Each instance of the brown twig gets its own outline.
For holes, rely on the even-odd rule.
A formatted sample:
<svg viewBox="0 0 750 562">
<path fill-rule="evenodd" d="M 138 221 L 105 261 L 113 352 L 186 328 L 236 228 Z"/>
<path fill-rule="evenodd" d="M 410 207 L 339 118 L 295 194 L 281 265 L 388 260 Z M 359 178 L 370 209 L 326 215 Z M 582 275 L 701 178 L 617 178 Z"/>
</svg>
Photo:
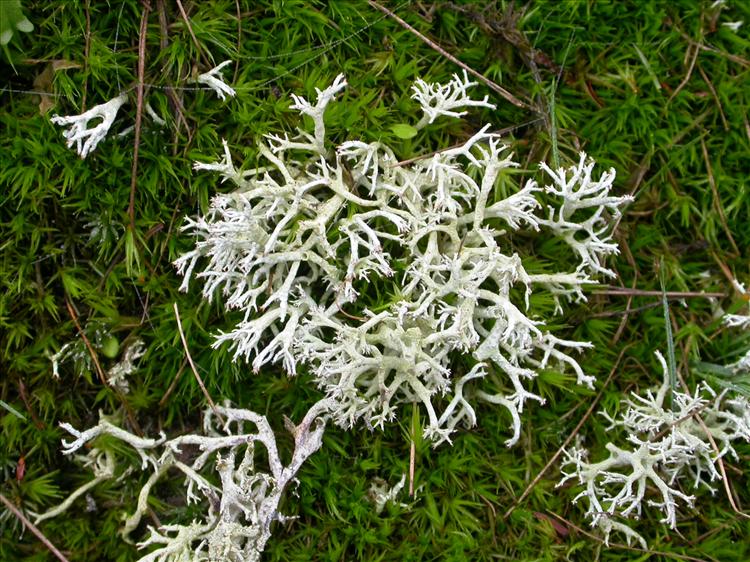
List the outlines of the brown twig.
<svg viewBox="0 0 750 562">
<path fill-rule="evenodd" d="M 707 170 L 708 181 L 712 191 L 715 206 L 719 216 L 726 235 L 734 251 L 736 257 L 741 254 L 735 242 L 728 225 L 727 220 L 722 207 L 711 164 L 706 144 L 703 135 L 700 138 L 701 147 Z"/>
<path fill-rule="evenodd" d="M 724 263 L 715 251 L 711 251 L 712 256 L 723 273 L 735 291 L 735 293 L 739 293 L 736 283 L 737 283 L 735 278 L 728 266 Z"/>
<path fill-rule="evenodd" d="M 735 501 L 729 482 L 723 460 L 721 451 L 701 416 L 698 412 L 693 412 L 692 416 L 699 424 L 706 435 L 716 455 L 716 461 L 719 466 L 719 470 L 722 477 L 722 481 L 727 497 L 732 508 L 739 516 L 750 519 L 750 515 L 739 509 Z M 689 390 L 685 381 L 678 371 L 677 375 L 684 392 L 689 394 Z"/>
<path fill-rule="evenodd" d="M 633 344 L 629 344 L 623 347 L 607 377 L 592 403 L 571 433 L 533 480 L 529 484 L 521 495 L 505 513 L 502 518 L 506 520 L 519 505 L 523 502 L 550 467 L 555 463 L 564 450 L 578 433 L 583 425 L 593 412 L 608 385 L 612 379 L 625 353 Z"/>
<path fill-rule="evenodd" d="M 1 493 L 0 494 L 0 500 L 6 507 L 9 510 L 48 548 L 56 558 L 62 562 L 70 562 L 45 536 L 16 506 Z"/>
<path fill-rule="evenodd" d="M 138 162 L 143 106 L 144 85 L 147 29 L 148 15 L 150 11 L 150 6 L 144 2 L 140 23 L 138 49 L 137 78 L 136 93 L 137 91 L 136 111 L 134 131 L 134 147 L 128 213 L 131 233 L 135 234 L 135 197 L 137 185 Z"/>
<path fill-rule="evenodd" d="M 656 301 L 648 304 L 637 307 L 630 307 L 627 304 L 625 310 L 615 310 L 592 314 L 587 317 L 589 318 L 605 318 L 619 316 L 627 316 L 631 314 L 662 306 L 662 301 Z M 631 300 L 631 297 L 628 298 L 628 304 Z"/>
<path fill-rule="evenodd" d="M 82 112 L 86 112 L 87 85 L 89 72 L 89 59 L 91 40 L 91 29 L 90 6 L 90 0 L 86 0 L 84 6 L 86 25 L 84 36 L 85 41 L 84 48 L 84 78 L 82 86 L 82 97 L 81 108 Z"/>
<path fill-rule="evenodd" d="M 703 69 L 699 63 L 698 69 L 701 76 L 708 87 L 711 93 L 719 111 L 720 116 L 722 121 L 724 130 L 729 131 L 729 126 L 721 104 L 716 91 L 712 83 Z"/>
<path fill-rule="evenodd" d="M 350 319 L 362 322 L 366 322 L 367 320 L 366 318 L 350 314 L 341 308 L 340 304 L 337 304 L 338 310 L 345 316 Z"/>
<path fill-rule="evenodd" d="M 662 438 L 673 428 L 679 425 L 685 421 L 697 415 L 710 405 L 710 401 L 705 403 L 697 407 L 678 419 L 670 423 L 655 435 L 649 438 L 648 441 L 652 443 Z"/>
<path fill-rule="evenodd" d="M 750 60 L 722 51 L 711 45 L 696 41 L 676 26 L 674 26 L 680 35 L 692 46 L 700 50 L 718 55 L 726 58 L 745 67 L 750 67 Z M 668 19 L 666 23 L 670 23 Z"/>
<path fill-rule="evenodd" d="M 169 47 L 169 43 L 168 23 L 166 9 L 165 0 L 156 0 L 156 8 L 160 31 L 160 48 L 163 52 Z"/>
<path fill-rule="evenodd" d="M 628 263 L 632 268 L 634 273 L 631 290 L 635 290 L 638 283 L 639 273 L 635 259 L 624 236 L 618 236 L 619 240 L 619 244 Z M 612 345 L 616 344 L 624 332 L 632 305 L 633 296 L 632 295 L 627 298 L 626 304 L 625 313 L 611 341 Z M 632 189 L 635 191 L 636 187 Z"/>
<path fill-rule="evenodd" d="M 687 73 L 681 82 L 678 86 L 672 93 L 668 99 L 667 103 L 668 105 L 685 86 L 686 86 L 690 79 L 696 63 L 698 55 L 700 51 L 696 46 L 692 55 Z M 689 49 L 694 46 L 690 45 Z"/>
<path fill-rule="evenodd" d="M 717 527 L 712 528 L 692 540 L 688 540 L 688 545 L 692 546 L 701 544 L 704 540 L 715 534 L 720 532 L 727 528 L 732 526 L 736 522 L 732 520 Z"/>
<path fill-rule="evenodd" d="M 602 538 L 595 535 L 578 526 L 559 515 L 553 512 L 548 510 L 548 514 L 581 534 L 608 546 L 608 548 L 617 548 L 634 552 L 640 552 L 652 555 L 674 558 L 680 560 L 684 560 L 692 562 L 708 562 L 704 559 L 680 554 L 672 552 L 649 550 L 618 543 L 609 542 L 605 542 Z"/>
<path fill-rule="evenodd" d="M 529 110 L 534 110 L 530 105 L 520 100 L 511 93 L 499 85 L 467 65 L 453 55 L 449 53 L 439 45 L 425 36 L 402 19 L 389 9 L 372 0 L 368 0 L 369 4 L 393 19 L 406 29 L 412 33 L 434 50 L 478 79 L 502 97 L 517 107 Z"/>
<path fill-rule="evenodd" d="M 412 423 L 410 445 L 409 479 L 409 497 L 414 498 L 414 479 L 416 459 L 416 442 L 415 444 L 416 425 L 414 417 L 412 417 Z M 412 405 L 412 409 L 416 408 L 416 405 L 413 401 Z"/>
<path fill-rule="evenodd" d="M 129 421 L 131 425 L 137 434 L 143 435 L 142 430 L 132 410 L 122 394 L 118 389 L 109 384 L 99 361 L 98 356 L 91 343 L 80 324 L 78 317 L 72 304 L 66 295 L 65 301 L 68 312 L 85 344 L 94 364 L 97 375 L 100 379 L 103 385 L 113 391 L 118 397 L 124 408 Z"/>
<path fill-rule="evenodd" d="M 620 323 L 613 337 L 611 342 L 613 345 L 617 343 L 622 335 L 624 331 L 627 324 L 632 305 L 633 295 L 629 295 L 627 299 L 624 313 Z M 629 290 L 635 290 L 637 284 L 638 278 L 637 272 L 633 279 L 632 286 Z"/>
<path fill-rule="evenodd" d="M 193 137 L 184 115 L 184 108 L 180 99 L 172 86 L 165 86 L 165 91 L 170 100 L 173 109 L 176 114 L 177 126 L 175 132 L 175 141 L 173 145 L 173 155 L 176 155 L 177 138 L 181 125 L 184 125 L 188 136 L 188 143 L 189 145 Z M 165 2 L 164 0 L 157 0 L 156 6 L 160 29 L 160 47 L 162 51 L 166 50 L 169 45 L 169 27 Z M 167 65 L 166 59 L 161 71 L 165 72 Z"/>
<path fill-rule="evenodd" d="M 199 57 L 203 55 L 203 51 L 193 31 L 192 26 L 181 1 L 182 0 L 176 0 L 176 3 L 183 19 L 184 20 L 190 35 L 196 47 Z"/>
<path fill-rule="evenodd" d="M 44 429 L 45 425 L 39 418 L 32 407 L 29 397 L 24 384 L 23 380 L 19 378 L 18 383 L 19 394 L 36 427 L 39 429 Z"/>
<path fill-rule="evenodd" d="M 237 21 L 237 41 L 236 45 L 237 51 L 237 59 L 235 63 L 233 78 L 233 83 L 236 83 L 238 78 L 240 62 L 240 54 L 242 50 L 242 22 L 241 9 L 239 0 L 235 0 L 235 5 Z"/>
<path fill-rule="evenodd" d="M 185 335 L 182 327 L 181 320 L 177 303 L 175 302 L 173 306 L 177 322 L 178 329 L 182 344 L 192 371 L 202 391 L 214 413 L 223 424 L 224 420 L 218 411 L 214 402 L 209 394 L 201 377 L 198 372 L 190 353 Z"/>
<path fill-rule="evenodd" d="M 178 370 L 166 392 L 160 400 L 158 404 L 159 408 L 162 408 L 175 388 L 177 383 L 183 372 L 188 363 L 187 358 L 185 358 L 178 369 Z"/>
<path fill-rule="evenodd" d="M 86 335 L 79 322 L 78 317 L 69 299 L 66 296 L 65 302 L 68 312 L 76 327 L 92 359 L 98 376 L 103 385 L 109 387 L 108 382 L 98 359 L 98 357 L 90 341 Z"/>
<path fill-rule="evenodd" d="M 608 286 L 604 286 L 606 288 L 592 291 L 592 294 L 600 295 L 619 296 L 656 296 L 660 297 L 665 296 L 669 299 L 694 298 L 724 298 L 728 296 L 724 293 L 712 292 L 670 291 L 663 292 L 658 290 L 649 290 L 633 289 L 624 287 Z"/>
</svg>

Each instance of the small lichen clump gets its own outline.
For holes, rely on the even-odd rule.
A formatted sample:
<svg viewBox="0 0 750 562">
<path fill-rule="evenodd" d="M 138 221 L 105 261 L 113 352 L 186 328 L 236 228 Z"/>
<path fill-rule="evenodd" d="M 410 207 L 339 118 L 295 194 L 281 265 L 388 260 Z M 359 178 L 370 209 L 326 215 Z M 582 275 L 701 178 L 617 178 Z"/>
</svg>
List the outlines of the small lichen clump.
<svg viewBox="0 0 750 562">
<path fill-rule="evenodd" d="M 55 115 L 50 119 L 52 123 L 67 128 L 63 133 L 68 148 L 75 146 L 76 151 L 83 160 L 97 148 L 98 144 L 107 137 L 122 106 L 128 102 L 127 92 L 122 92 L 117 96 L 104 103 L 95 106 L 79 115 L 63 116 Z M 225 61 L 204 73 L 200 74 L 191 82 L 205 85 L 205 89 L 214 91 L 221 100 L 236 96 L 236 91 L 224 82 L 221 76 L 221 71 L 233 61 Z M 144 108 L 157 125 L 163 126 L 166 122 L 154 112 L 153 108 L 146 102 Z M 130 126 L 118 135 L 123 136 L 132 130 L 134 126 Z"/>
<path fill-rule="evenodd" d="M 634 393 L 624 402 L 625 410 L 620 417 L 614 419 L 605 414 L 611 425 L 608 431 L 619 430 L 625 435 L 628 445 L 620 447 L 610 442 L 605 445 L 610 457 L 598 462 L 587 462 L 588 453 L 585 449 L 576 447 L 567 451 L 560 484 L 572 480 L 585 487 L 573 501 L 585 500 L 591 525 L 600 529 L 608 541 L 611 531 L 623 532 L 629 541 L 634 538 L 646 548 L 646 541 L 627 524 L 627 519 L 640 517 L 644 504 L 658 509 L 665 515 L 661 521 L 675 529 L 680 503 L 692 507 L 695 497 L 682 490 L 683 481 L 691 482 L 693 490 L 703 486 L 714 492 L 712 483 L 723 478 L 716 467 L 718 460 L 726 455 L 738 458 L 732 443 L 739 439 L 750 440 L 750 404 L 745 397 L 729 397 L 726 390 L 718 394 L 706 383 L 699 384 L 693 393 L 671 391 L 667 366 L 662 356 L 656 352 L 664 373 L 663 382 L 656 392 L 648 390 L 644 396 Z M 656 490 L 656 499 L 646 499 L 652 489 Z"/>
<path fill-rule="evenodd" d="M 63 441 L 64 454 L 71 454 L 101 435 L 108 435 L 125 442 L 139 453 L 142 463 L 141 469 L 153 468 L 153 473 L 140 492 L 136 511 L 127 517 L 122 533 L 125 540 L 139 526 L 148 509 L 148 499 L 153 488 L 171 470 L 180 472 L 185 478 L 187 504 L 207 500 L 209 507 L 202 520 L 194 520 L 188 524 L 169 524 L 156 528 L 149 526 L 150 536 L 137 546 L 144 548 L 156 544 L 158 548 L 141 558 L 139 562 L 168 562 L 178 560 L 257 561 L 271 535 L 271 523 L 287 520 L 279 511 L 279 503 L 287 486 L 294 481 L 299 469 L 308 457 L 320 448 L 326 420 L 320 415 L 328 406 L 324 399 L 311 408 L 298 426 L 287 421 L 287 427 L 294 437 L 294 450 L 290 461 L 284 466 L 278 450 L 275 435 L 266 417 L 248 410 L 224 406 L 205 411 L 202 435 L 189 434 L 167 440 L 163 434 L 157 439 L 140 437 L 119 428 L 102 415 L 99 424 L 81 433 L 67 423 L 60 426 L 76 438 L 71 442 Z M 95 448 L 87 459 L 87 464 L 95 463 L 95 480 L 79 488 L 60 506 L 36 518 L 40 521 L 60 514 L 77 498 L 99 481 L 115 477 L 111 454 L 104 455 Z M 256 467 L 256 444 L 263 447 L 267 470 Z M 200 451 L 191 461 L 185 460 L 188 449 Z M 216 471 L 218 482 L 204 473 Z M 246 429 L 247 424 L 254 425 L 253 431 Z"/>
</svg>

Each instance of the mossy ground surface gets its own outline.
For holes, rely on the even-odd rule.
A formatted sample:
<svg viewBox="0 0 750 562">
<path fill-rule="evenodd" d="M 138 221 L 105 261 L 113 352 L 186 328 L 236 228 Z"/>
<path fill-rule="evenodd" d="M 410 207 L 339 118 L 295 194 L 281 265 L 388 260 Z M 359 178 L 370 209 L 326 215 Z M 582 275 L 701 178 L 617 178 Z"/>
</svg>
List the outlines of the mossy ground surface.
<svg viewBox="0 0 750 562">
<path fill-rule="evenodd" d="M 177 301 L 190 348 L 210 394 L 262 412 L 299 419 L 318 394 L 304 374 L 290 380 L 271 368 L 256 376 L 246 365 L 232 363 L 227 349 L 211 350 L 212 334 L 234 322 L 218 303 L 206 304 L 195 291 L 183 294 L 171 262 L 192 244 L 179 230 L 184 216 L 200 213 L 221 186 L 214 175 L 192 171 L 193 160 L 215 160 L 226 138 L 236 160 L 252 167 L 260 134 L 292 129 L 300 120 L 289 107 L 292 93 L 312 94 L 342 71 L 351 85 L 326 118 L 333 139 L 383 139 L 405 159 L 463 140 L 488 121 L 497 129 L 513 127 L 507 138 L 520 162 L 574 163 L 580 149 L 617 171 L 617 191 L 636 197 L 616 230 L 622 253 L 609 263 L 618 273 L 617 285 L 648 291 L 719 292 L 726 297 L 670 299 L 669 313 L 679 371 L 689 384 L 722 376 L 705 365 L 733 362 L 750 346 L 750 336 L 722 327 L 716 316 L 717 305 L 733 312 L 748 304 L 733 291 L 730 280 L 750 281 L 750 35 L 750 4 L 732 0 L 716 8 L 709 1 L 623 2 L 387 2 L 390 9 L 471 67 L 528 102 L 533 109 L 516 108 L 482 85 L 475 95 L 489 94 L 498 110 L 472 111 L 466 121 L 444 120 L 408 140 L 397 138 L 391 126 L 417 121 L 410 88 L 416 77 L 444 82 L 459 68 L 389 17 L 363 1 L 183 1 L 190 28 L 173 0 L 151 0 L 146 20 L 144 74 L 146 100 L 168 123 L 160 128 L 144 115 L 135 185 L 131 181 L 135 137 L 111 135 L 83 162 L 67 147 L 51 114 L 74 115 L 127 89 L 130 98 L 115 127 L 135 121 L 139 33 L 145 6 L 138 1 L 23 1 L 23 7 L 35 30 L 15 36 L 2 55 L 0 102 L 0 400 L 0 492 L 24 512 L 42 512 L 91 478 L 91 473 L 60 453 L 61 420 L 81 429 L 96 423 L 98 410 L 119 414 L 127 427 L 135 419 L 143 432 L 175 435 L 197 428 L 206 400 L 186 364 L 172 304 Z M 568 337 L 592 341 L 596 347 L 580 358 L 584 370 L 599 379 L 594 392 L 573 385 L 571 375 L 545 370 L 534 384 L 548 404 L 524 411 L 521 444 L 506 449 L 509 419 L 497 409 L 480 407 L 478 427 L 456 435 L 453 445 L 434 449 L 417 438 L 415 478 L 418 498 L 376 514 L 366 496 L 375 477 L 394 483 L 408 470 L 412 413 L 409 408 L 384 432 L 328 430 L 323 447 L 301 471 L 299 488 L 285 497 L 284 511 L 298 517 L 275 529 L 265 560 L 655 560 L 684 558 L 722 561 L 750 559 L 750 521 L 733 510 L 720 484 L 714 496 L 699 490 L 695 509 L 682 507 L 676 531 L 665 527 L 651 508 L 634 525 L 658 554 L 603 545 L 589 530 L 572 488 L 554 489 L 560 472 L 554 463 L 507 519 L 504 515 L 575 428 L 612 369 L 616 370 L 598 405 L 614 413 L 625 394 L 658 384 L 661 376 L 652 352 L 668 347 L 661 297 L 593 294 L 586 305 L 571 305 L 551 322 Z M 136 472 L 122 482 L 103 483 L 91 492 L 93 511 L 81 499 L 63 516 L 40 524 L 43 533 L 72 560 L 136 560 L 140 551 L 121 540 L 118 530 L 148 474 Z M 79 322 L 97 347 L 96 333 L 113 335 L 120 349 L 138 337 L 148 348 L 126 396 L 114 392 L 99 381 L 75 324 Z M 51 553 L 6 510 L 0 510 L 0 560 L 53 560 Z M 238 96 L 224 103 L 209 91 L 185 89 L 186 80 L 228 58 L 236 62 L 225 74 Z M 181 481 L 164 482 L 151 508 L 163 520 L 189 521 L 198 507 L 182 504 Z M 750 512 L 750 446 L 739 445 L 740 460 L 724 460 L 737 506 Z M 578 433 L 597 458 L 612 435 L 599 415 L 591 415 Z M 81 359 L 62 364 L 59 380 L 53 380 L 50 356 L 72 341 Z M 555 261 L 555 251 L 543 247 L 531 259 Z M 749 392 L 750 380 L 732 380 L 740 392 Z M 117 360 L 99 351 L 103 369 Z M 283 436 L 282 416 L 269 416 Z M 746 21 L 736 32 L 722 23 Z M 121 456 L 133 455 L 113 442 Z"/>
</svg>

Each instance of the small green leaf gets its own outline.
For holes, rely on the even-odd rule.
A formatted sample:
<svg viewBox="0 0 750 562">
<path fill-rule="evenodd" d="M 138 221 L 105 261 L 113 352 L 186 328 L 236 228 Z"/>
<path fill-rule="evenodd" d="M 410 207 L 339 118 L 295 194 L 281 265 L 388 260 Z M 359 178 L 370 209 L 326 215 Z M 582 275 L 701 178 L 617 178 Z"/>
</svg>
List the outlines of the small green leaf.
<svg viewBox="0 0 750 562">
<path fill-rule="evenodd" d="M 402 123 L 400 124 L 396 124 L 390 127 L 392 131 L 398 138 L 405 139 L 410 139 L 414 137 L 418 132 L 418 130 L 412 126 L 407 124 Z"/>
<path fill-rule="evenodd" d="M 111 359 L 116 357 L 119 351 L 119 341 L 113 336 L 108 336 L 104 341 L 102 347 L 102 354 Z"/>
</svg>

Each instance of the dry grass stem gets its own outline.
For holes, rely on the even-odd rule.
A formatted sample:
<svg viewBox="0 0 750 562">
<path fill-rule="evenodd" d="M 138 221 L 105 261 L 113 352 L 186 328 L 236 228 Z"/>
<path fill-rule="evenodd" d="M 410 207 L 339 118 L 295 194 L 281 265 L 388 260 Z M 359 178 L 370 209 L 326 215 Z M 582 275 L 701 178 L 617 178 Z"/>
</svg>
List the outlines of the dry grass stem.
<svg viewBox="0 0 750 562">
<path fill-rule="evenodd" d="M 593 412 L 608 385 L 611 381 L 625 353 L 634 344 L 629 344 L 622 349 L 601 388 L 585 413 L 573 430 L 563 443 L 536 476 L 529 484 L 521 495 L 503 515 L 505 521 L 519 505 L 523 502 L 550 467 L 555 463 L 565 449 L 578 433 L 586 421 Z"/>
<path fill-rule="evenodd" d="M 186 338 L 183 330 L 181 320 L 177 303 L 175 301 L 173 305 L 179 333 L 182 344 L 192 371 L 206 399 L 217 418 L 224 423 L 224 419 L 218 411 L 213 400 L 209 394 L 193 360 L 189 350 Z"/>
<path fill-rule="evenodd" d="M 604 286 L 606 288 L 592 291 L 592 294 L 598 295 L 619 296 L 656 296 L 660 297 L 663 295 L 670 299 L 693 298 L 726 298 L 728 295 L 724 293 L 714 292 L 673 291 L 645 290 L 613 286 Z"/>
<path fill-rule="evenodd" d="M 26 527 L 41 541 L 56 558 L 62 562 L 70 562 L 45 536 L 31 521 L 27 519 L 23 513 L 9 500 L 0 492 L 0 502 L 2 502 L 8 510 L 12 512 L 23 524 Z"/>
<path fill-rule="evenodd" d="M 448 52 L 439 45 L 425 36 L 387 8 L 372 0 L 367 1 L 373 7 L 379 10 L 396 21 L 403 27 L 415 35 L 426 44 L 446 58 L 477 78 L 502 97 L 517 107 L 532 110 L 533 108 L 519 99 L 511 93 L 477 71 L 470 67 Z"/>
<path fill-rule="evenodd" d="M 742 255 L 731 233 L 721 202 L 711 164 L 710 159 L 705 141 L 704 136 L 700 136 L 700 140 L 702 152 L 706 165 L 708 180 L 714 199 L 714 205 L 719 215 L 723 229 L 733 249 L 735 256 Z"/>
</svg>

